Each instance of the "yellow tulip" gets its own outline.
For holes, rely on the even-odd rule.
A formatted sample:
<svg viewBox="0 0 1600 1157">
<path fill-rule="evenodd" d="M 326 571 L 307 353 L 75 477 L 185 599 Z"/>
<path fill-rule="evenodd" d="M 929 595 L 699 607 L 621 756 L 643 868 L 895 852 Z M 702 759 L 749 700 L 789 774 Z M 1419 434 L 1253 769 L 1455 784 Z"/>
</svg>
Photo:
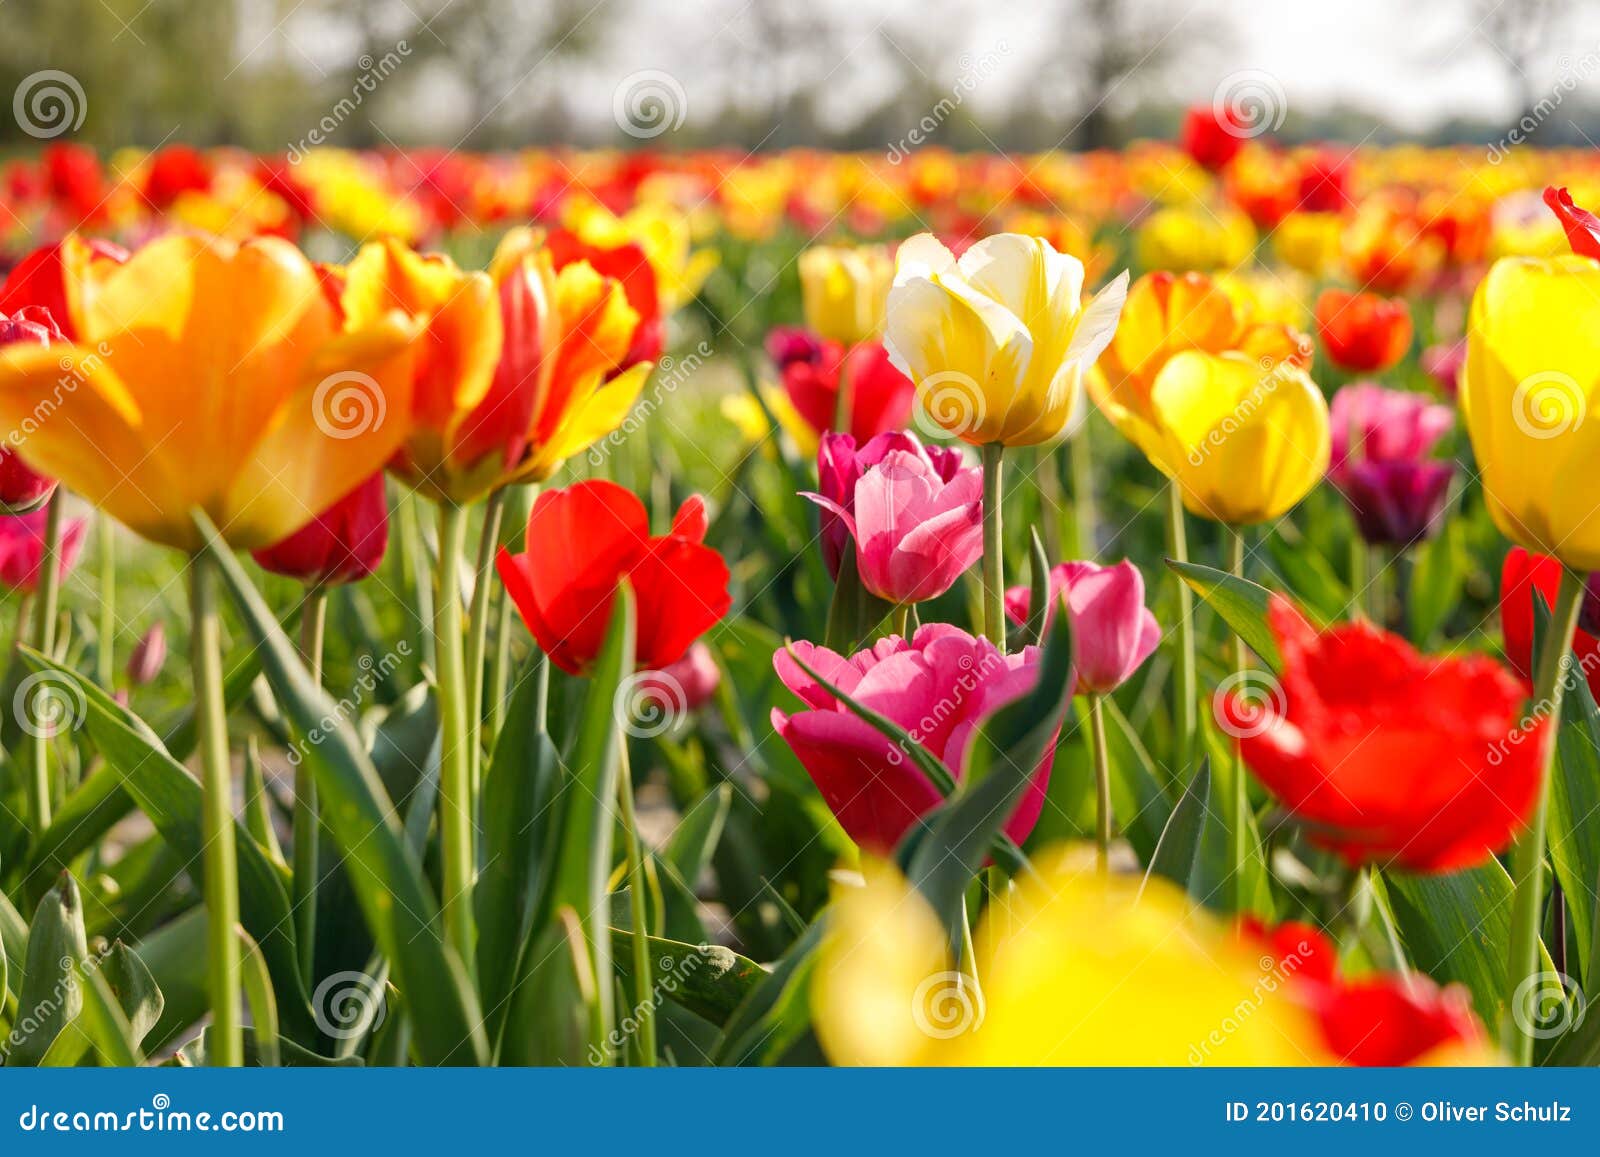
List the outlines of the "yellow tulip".
<svg viewBox="0 0 1600 1157">
<path fill-rule="evenodd" d="M 1600 568 L 1600 511 L 1593 496 L 1594 469 L 1600 461 L 1600 419 L 1592 412 L 1600 385 L 1600 264 L 1580 256 L 1549 258 L 1508 258 L 1495 262 L 1474 296 L 1468 324 L 1468 355 L 1461 395 L 1467 427 L 1482 476 L 1486 501 L 1495 524 L 1509 538 L 1530 550 L 1552 554 L 1579 572 Z"/>
<path fill-rule="evenodd" d="M 1294 212 L 1287 215 L 1275 228 L 1272 234 L 1273 250 L 1280 260 L 1294 269 L 1313 277 L 1323 277 L 1341 260 L 1344 223 L 1340 214 L 1323 212 Z"/>
<path fill-rule="evenodd" d="M 954 969 L 935 915 L 892 865 L 876 861 L 864 865 L 865 887 L 840 888 L 832 906 L 813 984 L 814 1023 L 824 1050 L 834 1063 L 872 1065 L 1298 1065 L 1330 1062 L 1312 1014 L 1283 992 L 1279 972 L 1170 884 L 1104 875 L 1083 849 L 1059 849 L 1037 858 L 1036 871 L 976 929 L 978 985 Z"/>
<path fill-rule="evenodd" d="M 1159 442 L 1153 461 L 1173 479 L 1189 512 L 1238 527 L 1279 518 L 1300 501 L 1324 477 L 1330 458 L 1330 416 L 1323 395 L 1302 369 L 1287 363 L 1265 363 L 1240 353 L 1215 354 L 1187 351 L 1168 359 L 1155 381 L 1149 401 Z"/>
<path fill-rule="evenodd" d="M 1163 208 L 1154 213 L 1139 226 L 1135 249 L 1140 265 L 1148 269 L 1202 269 L 1211 270 L 1236 267 L 1248 261 L 1256 243 L 1256 232 L 1248 217 L 1236 211 L 1226 210 L 1219 213 L 1199 204 Z"/>
<path fill-rule="evenodd" d="M 1085 304 L 1083 297 L 1084 268 L 1076 258 L 1056 252 L 1046 240 L 1015 234 L 996 234 L 975 244 L 958 260 L 929 233 L 906 240 L 899 249 L 896 278 L 888 300 L 885 343 L 895 364 L 916 383 L 923 412 L 950 433 L 974 445 L 1034 446 L 1064 433 L 1081 398 L 1083 378 L 1115 333 L 1128 286 L 1125 272 Z"/>
<path fill-rule="evenodd" d="M 605 249 L 631 243 L 639 246 L 655 274 L 661 310 L 665 315 L 674 312 L 693 298 L 720 261 L 716 252 L 708 249 L 694 250 L 690 218 L 667 204 L 641 203 L 619 217 L 593 200 L 574 199 L 564 214 L 563 223 L 584 243 Z"/>
<path fill-rule="evenodd" d="M 798 262 L 804 317 L 809 328 L 824 337 L 849 345 L 878 336 L 882 329 L 887 298 L 895 273 L 894 263 L 886 249 L 879 246 L 844 247 L 814 246 L 802 252 Z"/>
<path fill-rule="evenodd" d="M 0 426 L 22 431 L 21 457 L 148 539 L 190 551 L 201 544 L 188 512 L 201 507 L 235 548 L 265 547 L 293 533 L 384 465 L 411 429 L 413 340 L 422 323 L 408 310 L 391 309 L 343 326 L 312 265 L 293 245 L 278 239 L 233 242 L 173 234 L 145 245 L 124 264 L 75 262 L 65 266 L 77 343 L 43 348 L 12 345 L 0 353 Z"/>
</svg>

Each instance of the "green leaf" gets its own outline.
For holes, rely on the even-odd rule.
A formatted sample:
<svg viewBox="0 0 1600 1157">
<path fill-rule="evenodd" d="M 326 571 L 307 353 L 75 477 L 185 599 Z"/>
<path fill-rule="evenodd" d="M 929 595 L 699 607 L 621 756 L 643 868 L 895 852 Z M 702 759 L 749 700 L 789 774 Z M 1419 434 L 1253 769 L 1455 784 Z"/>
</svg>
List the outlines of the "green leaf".
<svg viewBox="0 0 1600 1157">
<path fill-rule="evenodd" d="M 1281 669 L 1282 659 L 1266 619 L 1271 592 L 1257 584 L 1210 567 L 1167 559 L 1166 563 L 1192 590 L 1220 616 L 1229 628 L 1243 639 L 1274 673 Z"/>
<path fill-rule="evenodd" d="M 1462 541 L 1462 533 L 1455 520 L 1446 518 L 1441 531 L 1432 539 L 1413 548 L 1411 555 L 1412 568 L 1408 588 L 1408 622 L 1412 642 L 1424 648 L 1445 624 L 1462 600 L 1471 563 Z"/>
<path fill-rule="evenodd" d="M 394 817 L 395 809 L 353 728 L 335 703 L 309 675 L 287 637 L 233 555 L 202 515 L 196 518 L 247 631 L 260 649 L 263 672 L 299 736 L 319 735 L 321 741 L 302 744 L 302 755 L 318 784 L 324 824 L 341 850 L 366 919 L 393 970 L 411 1013 L 420 1057 L 427 1064 L 483 1063 L 489 1058 L 483 1020 L 465 965 L 445 941 L 438 902 Z M 276 969 L 274 975 L 280 994 L 285 984 Z"/>
<path fill-rule="evenodd" d="M 1284 584 L 1302 605 L 1321 618 L 1331 620 L 1344 618 L 1351 603 L 1351 594 L 1346 583 L 1340 579 L 1323 555 L 1310 543 L 1296 535 L 1293 542 L 1279 528 L 1267 536 L 1267 546 L 1276 567 L 1282 573 Z"/>
<path fill-rule="evenodd" d="M 98 688 L 32 650 L 23 647 L 24 655 L 37 670 L 49 670 L 68 684 L 85 705 L 85 723 L 97 749 L 165 841 L 183 857 L 197 887 L 203 890 L 204 844 L 202 825 L 203 788 L 182 765 L 176 762 L 146 725 Z M 292 1007 L 286 1009 L 287 1031 L 303 1039 L 313 1039 L 314 1027 L 295 949 L 293 926 L 283 873 L 273 865 L 242 824 L 236 823 L 236 834 L 241 922 L 258 938 L 273 969 L 278 989 L 293 995 Z"/>
<path fill-rule="evenodd" d="M 1592 991 L 1600 975 L 1596 961 L 1590 959 L 1597 900 L 1596 888 L 1600 878 L 1600 824 L 1595 817 L 1600 810 L 1600 713 L 1585 679 L 1576 676 L 1566 694 L 1556 734 L 1555 768 L 1552 775 L 1549 818 L 1549 849 L 1555 872 L 1566 901 L 1581 974 L 1585 979 L 1585 991 Z"/>
<path fill-rule="evenodd" d="M 478 932 L 477 967 L 489 1041 L 497 1040 L 505 1017 L 519 949 L 526 940 L 534 912 L 540 909 L 544 891 L 549 887 L 556 844 L 553 802 L 562 776 L 558 754 L 550 738 L 537 729 L 535 718 L 539 686 L 536 669 L 542 658 L 534 653 L 522 671 L 481 787 L 482 869 L 473 894 Z"/>
<path fill-rule="evenodd" d="M 679 878 L 691 886 L 699 879 L 711 860 L 725 825 L 732 801 L 733 789 L 732 784 L 722 783 L 711 789 L 687 809 L 666 845 L 661 857 L 673 868 Z"/>
<path fill-rule="evenodd" d="M 735 1010 L 769 975 L 760 965 L 724 947 L 715 945 L 697 945 L 651 936 L 648 945 L 654 964 L 654 981 L 657 992 L 716 1025 L 724 1025 Z M 628 929 L 613 927 L 618 973 L 631 983 L 633 974 L 631 952 L 634 933 Z"/>
<path fill-rule="evenodd" d="M 740 1003 L 724 1025 L 723 1044 L 712 1060 L 718 1066 L 741 1066 L 770 1064 L 810 1030 L 810 987 L 825 926 L 825 915 L 814 922 L 786 952 L 770 973 Z"/>
<path fill-rule="evenodd" d="M 528 1036 L 544 1023 L 567 1025 L 575 1011 L 563 1002 L 583 1000 L 584 1049 L 561 1052 L 569 1063 L 595 1063 L 593 1057 L 609 1058 L 613 1050 L 613 971 L 607 886 L 611 874 L 622 734 L 618 701 L 633 673 L 635 634 L 635 596 L 626 580 L 617 589 L 605 643 L 593 667 L 578 724 L 572 757 L 562 776 L 552 808 L 552 831 L 558 844 L 550 884 L 522 950 L 501 1052 L 514 1065 L 530 1046 Z M 582 953 L 572 943 L 572 929 L 552 922 L 565 909 L 575 921 Z M 559 965 L 541 958 L 565 945 Z M 575 979 L 565 973 L 569 967 L 587 970 Z"/>
<path fill-rule="evenodd" d="M 1107 733 L 1113 813 L 1140 863 L 1149 863 L 1173 809 L 1156 766 L 1130 722 L 1112 698 L 1107 696 L 1102 699 L 1102 711 L 1108 723 Z"/>
<path fill-rule="evenodd" d="M 132 1000 L 136 1007 L 148 1007 L 152 998 L 150 990 L 154 986 L 149 974 L 132 954 L 123 949 L 123 963 L 136 970 L 125 973 L 122 979 L 138 987 L 138 991 L 119 993 L 114 991 L 107 973 L 101 968 L 87 966 L 83 959 L 72 962 L 76 980 L 82 991 L 83 1005 L 78 1023 L 104 1062 L 112 1067 L 140 1067 L 145 1061 L 139 1046 L 140 1034 L 120 1000 Z M 159 992 L 154 992 L 155 1012 L 159 1016 Z M 57 1044 L 68 1038 L 69 1033 L 64 1031 Z M 151 1017 L 146 1026 L 155 1022 Z"/>
<path fill-rule="evenodd" d="M 824 645 L 842 654 L 850 654 L 859 649 L 874 637 L 893 611 L 893 605 L 868 592 L 860 578 L 853 544 L 848 544 L 843 553 L 829 611 Z"/>
<path fill-rule="evenodd" d="M 1062 606 L 1053 616 L 1039 662 L 1036 682 L 1031 691 L 989 715 L 976 727 L 967 756 L 966 778 L 961 791 L 924 819 L 924 837 L 914 829 L 903 849 L 907 878 L 927 899 L 955 940 L 959 940 L 966 888 L 982 865 L 1000 830 L 1031 781 L 1034 771 L 1055 743 L 1069 708 L 1073 666 L 1070 617 Z"/>
<path fill-rule="evenodd" d="M 83 1009 L 83 993 L 74 973 L 78 964 L 88 955 L 78 886 L 70 874 L 63 873 L 56 886 L 41 900 L 29 930 L 26 958 L 13 1028 L 4 1060 L 7 1067 L 38 1066 L 55 1040 Z"/>
<path fill-rule="evenodd" d="M 1158 875 L 1188 889 L 1195 862 L 1210 792 L 1210 760 L 1204 758 L 1187 785 L 1177 805 L 1172 811 L 1149 860 L 1145 876 L 1145 882 Z"/>
<path fill-rule="evenodd" d="M 277 1005 L 270 974 L 259 946 L 241 926 L 235 931 L 241 942 L 241 982 L 250 1011 L 256 1046 L 256 1062 L 262 1067 L 278 1067 L 280 1063 L 279 1028 Z"/>
<path fill-rule="evenodd" d="M 595 986 L 595 972 L 580 919 L 572 907 L 563 905 L 536 931 L 529 946 L 500 1041 L 499 1064 L 513 1066 L 606 1065 L 615 1040 L 609 1027 L 598 1042 L 593 1038 L 593 1010 L 601 1000 Z"/>
<path fill-rule="evenodd" d="M 1017 634 L 1015 647 L 1040 644 L 1044 637 L 1045 620 L 1050 604 L 1050 568 L 1045 548 L 1037 527 L 1033 525 L 1030 529 L 1030 595 L 1029 610 L 1026 622 Z"/>
</svg>

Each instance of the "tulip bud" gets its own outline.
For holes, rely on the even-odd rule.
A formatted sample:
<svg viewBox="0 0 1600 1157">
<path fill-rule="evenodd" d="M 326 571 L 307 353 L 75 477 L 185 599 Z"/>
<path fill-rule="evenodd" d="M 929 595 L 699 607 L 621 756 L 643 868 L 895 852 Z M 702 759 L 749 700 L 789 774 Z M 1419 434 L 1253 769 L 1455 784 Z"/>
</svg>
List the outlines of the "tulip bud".
<svg viewBox="0 0 1600 1157">
<path fill-rule="evenodd" d="M 883 247 L 865 246 L 854 249 L 817 245 L 804 251 L 799 258 L 803 310 L 808 327 L 824 337 L 849 345 L 875 336 L 882 331 L 888 292 L 894 277 L 894 263 Z"/>
<path fill-rule="evenodd" d="M 158 619 L 147 630 L 136 645 L 128 661 L 126 672 L 130 683 L 136 686 L 146 685 L 154 681 L 163 667 L 167 651 L 164 623 Z"/>
<path fill-rule="evenodd" d="M 1109 694 L 1125 682 L 1156 648 L 1162 635 L 1156 618 L 1145 606 L 1143 574 L 1127 559 L 1112 567 L 1102 567 L 1090 562 L 1067 562 L 1050 569 L 1051 606 L 1046 613 L 1047 623 L 1065 594 L 1072 628 L 1075 676 L 1078 690 L 1087 694 Z M 1016 586 L 1006 592 L 1007 615 L 1019 624 L 1027 621 L 1031 593 L 1028 587 Z"/>
<path fill-rule="evenodd" d="M 640 675 L 639 688 L 641 697 L 672 715 L 692 713 L 707 702 L 720 686 L 721 674 L 709 647 L 698 639 L 681 658 L 663 668 Z"/>
<path fill-rule="evenodd" d="M 383 474 L 379 472 L 368 479 L 298 531 L 274 545 L 252 553 L 256 561 L 264 570 L 299 579 L 309 585 L 335 585 L 359 580 L 371 574 L 382 561 L 388 541 L 388 513 Z"/>
<path fill-rule="evenodd" d="M 0 518 L 0 584 L 15 590 L 32 593 L 37 587 L 44 558 L 47 511 L 38 509 L 26 514 Z M 57 558 L 59 578 L 64 579 L 76 563 L 81 551 L 86 524 L 82 518 L 66 519 L 62 526 Z"/>
</svg>

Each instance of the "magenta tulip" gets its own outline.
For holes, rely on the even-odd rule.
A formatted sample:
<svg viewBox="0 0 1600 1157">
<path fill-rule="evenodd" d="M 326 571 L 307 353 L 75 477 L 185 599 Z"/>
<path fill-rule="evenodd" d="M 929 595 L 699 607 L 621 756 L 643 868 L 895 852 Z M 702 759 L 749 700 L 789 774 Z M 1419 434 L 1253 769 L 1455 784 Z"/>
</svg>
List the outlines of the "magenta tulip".
<svg viewBox="0 0 1600 1157">
<path fill-rule="evenodd" d="M 864 473 L 881 462 L 891 451 L 903 451 L 924 458 L 943 482 L 950 483 L 966 464 L 961 453 L 956 447 L 925 446 L 913 432 L 880 433 L 858 448 L 854 436 L 843 433 L 828 433 L 821 437 L 818 453 L 819 488 L 823 497 L 853 516 L 855 512 L 855 487 Z M 841 558 L 851 538 L 844 519 L 825 506 L 821 518 L 822 550 L 831 576 L 837 578 Z"/>
<path fill-rule="evenodd" d="M 55 480 L 34 470 L 22 461 L 14 444 L 2 444 L 0 448 L 0 508 L 21 512 L 41 506 L 56 486 Z M 0 347 L 21 343 L 44 345 L 66 340 L 47 309 L 37 306 L 28 306 L 19 309 L 9 317 L 0 312 Z M 12 434 L 10 442 L 14 443 L 26 436 L 25 431 Z"/>
<path fill-rule="evenodd" d="M 1453 462 L 1428 458 L 1429 453 L 1454 423 L 1454 411 L 1417 393 L 1386 389 L 1372 383 L 1357 383 L 1337 391 L 1331 404 L 1332 452 L 1328 477 L 1352 511 L 1362 536 L 1368 543 L 1407 546 L 1437 532 L 1454 469 Z"/>
<path fill-rule="evenodd" d="M 40 577 L 45 546 L 44 538 L 48 512 L 42 508 L 25 514 L 0 517 L 0 582 L 12 589 L 30 593 L 36 589 Z M 58 558 L 58 573 L 63 580 L 75 565 L 81 552 L 86 523 L 84 519 L 65 519 L 62 524 Z"/>
<path fill-rule="evenodd" d="M 876 453 L 881 439 L 910 439 L 913 449 L 885 449 L 876 463 L 863 467 L 860 456 L 851 463 L 846 443 L 835 442 L 822 453 L 824 486 L 849 496 L 848 503 L 824 494 L 804 494 L 838 519 L 855 543 L 857 568 L 864 587 L 877 597 L 902 606 L 942 595 L 982 554 L 982 468 L 951 465 L 944 450 L 936 458 L 909 434 L 892 434 L 873 439 L 867 448 Z M 848 473 L 853 469 L 863 470 L 851 485 Z"/>
<path fill-rule="evenodd" d="M 1085 560 L 1061 563 L 1050 570 L 1051 607 L 1046 612 L 1047 623 L 1053 615 L 1057 603 L 1065 594 L 1071 622 L 1077 691 L 1090 695 L 1109 694 L 1129 678 L 1159 645 L 1161 634 L 1159 623 L 1144 604 L 1145 590 L 1141 572 L 1127 560 L 1106 568 Z M 1028 586 L 1015 586 L 1006 592 L 1007 615 L 1019 624 L 1027 620 L 1031 598 Z"/>
<path fill-rule="evenodd" d="M 849 657 L 806 642 L 794 643 L 794 653 L 827 681 L 859 703 L 892 719 L 961 779 L 976 726 L 992 712 L 1029 692 L 1037 677 L 1039 652 L 1034 646 L 1006 656 L 986 640 L 944 623 L 921 626 L 910 642 L 893 635 Z M 774 707 L 772 724 L 806 769 L 844 830 L 863 848 L 884 854 L 893 848 L 920 817 L 941 803 L 941 792 L 918 769 L 908 753 L 857 716 L 803 672 L 787 650 L 774 654 L 774 667 L 784 683 L 809 709 L 787 714 Z M 1005 825 L 1005 832 L 1018 842 L 1028 837 L 1042 809 L 1054 754 L 1047 754 L 1033 773 L 1032 782 Z"/>
</svg>

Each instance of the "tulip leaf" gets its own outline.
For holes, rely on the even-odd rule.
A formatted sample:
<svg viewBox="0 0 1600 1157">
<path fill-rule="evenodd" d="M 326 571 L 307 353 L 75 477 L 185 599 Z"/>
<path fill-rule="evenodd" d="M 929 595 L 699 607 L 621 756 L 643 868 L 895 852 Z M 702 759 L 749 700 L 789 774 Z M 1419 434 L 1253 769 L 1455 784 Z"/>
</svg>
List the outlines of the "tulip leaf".
<svg viewBox="0 0 1600 1157">
<path fill-rule="evenodd" d="M 843 552 L 829 610 L 824 644 L 843 655 L 853 653 L 869 643 L 894 610 L 893 605 L 869 592 L 861 579 L 853 542 Z"/>
<path fill-rule="evenodd" d="M 307 673 L 294 646 L 210 523 L 198 512 L 195 517 L 247 631 L 260 650 L 264 675 L 299 736 L 319 735 L 320 741 L 302 743 L 302 756 L 317 782 L 325 827 L 341 849 L 365 917 L 394 972 L 411 1014 L 419 1054 L 427 1064 L 483 1063 L 489 1057 L 481 1013 L 464 963 L 445 940 L 438 902 L 395 817 L 395 808 L 346 714 Z M 285 981 L 275 973 L 281 994 Z"/>
<path fill-rule="evenodd" d="M 1407 621 L 1412 642 L 1421 647 L 1426 647 L 1460 604 L 1471 567 L 1461 540 L 1461 532 L 1455 520 L 1446 520 L 1436 537 L 1416 546 L 1412 552 L 1412 567 L 1407 593 Z"/>
<path fill-rule="evenodd" d="M 1173 809 L 1155 765 L 1133 726 L 1111 696 L 1104 696 L 1101 707 L 1108 724 L 1107 731 L 1113 813 L 1140 863 L 1148 863 L 1159 843 Z"/>
<path fill-rule="evenodd" d="M 251 1021 L 256 1042 L 257 1062 L 261 1067 L 278 1067 L 280 1062 L 279 1035 L 279 1023 L 276 999 L 269 970 L 258 944 L 241 926 L 235 931 L 241 942 L 241 955 L 240 962 L 242 986 L 251 1015 Z"/>
<path fill-rule="evenodd" d="M 696 945 L 650 935 L 647 940 L 654 967 L 654 980 L 656 991 L 715 1025 L 724 1025 L 734 1011 L 769 974 L 760 965 L 724 947 L 716 945 Z M 633 931 L 613 926 L 612 935 L 616 948 L 617 972 L 631 984 Z"/>
<path fill-rule="evenodd" d="M 1267 622 L 1267 610 L 1272 594 L 1267 588 L 1223 571 L 1197 564 L 1168 559 L 1167 564 L 1192 590 L 1218 614 L 1232 631 L 1241 637 L 1269 668 L 1276 672 L 1281 671 L 1282 659 Z"/>
<path fill-rule="evenodd" d="M 1028 615 L 1025 623 L 1017 634 L 1016 646 L 1039 645 L 1044 638 L 1045 622 L 1050 603 L 1050 568 L 1045 548 L 1037 527 L 1030 527 L 1030 595 Z"/>
<path fill-rule="evenodd" d="M 75 1065 L 92 1047 L 106 1064 L 114 1066 L 138 1066 L 144 1062 L 140 1044 L 159 1020 L 164 1007 L 164 998 L 151 973 L 139 956 L 118 940 L 99 958 L 75 961 L 75 982 L 80 988 L 83 1002 L 80 1016 L 62 1031 L 52 1044 L 43 1064 L 55 1066 Z"/>
<path fill-rule="evenodd" d="M 1210 760 L 1203 758 L 1171 814 L 1149 859 L 1145 875 L 1146 883 L 1154 876 L 1161 876 L 1187 889 L 1194 866 L 1210 790 Z"/>
<path fill-rule="evenodd" d="M 165 748 L 148 727 L 99 688 L 31 650 L 23 647 L 24 657 L 38 670 L 49 671 L 67 683 L 84 705 L 86 726 L 95 745 L 109 766 L 103 774 L 115 775 L 167 844 L 182 857 L 197 886 L 203 887 L 202 786 Z M 279 989 L 295 997 L 287 1009 L 289 1033 L 309 1040 L 314 1034 L 308 997 L 298 965 L 287 888 L 282 871 L 275 867 L 243 825 L 235 821 L 241 922 L 257 936 L 272 966 Z"/>
<path fill-rule="evenodd" d="M 70 874 L 64 872 L 56 884 L 39 903 L 30 928 L 19 996 L 11 1034 L 5 1043 L 4 1062 L 7 1067 L 26 1067 L 40 1064 L 57 1038 L 82 1010 L 83 995 L 72 970 L 88 955 L 78 886 Z"/>
<path fill-rule="evenodd" d="M 688 886 L 693 887 L 710 863 L 725 826 L 733 796 L 733 784 L 721 783 L 710 790 L 686 810 L 668 841 L 661 857 Z"/>
<path fill-rule="evenodd" d="M 4 1005 L 7 993 L 14 997 L 18 994 L 23 976 L 25 953 L 28 937 L 28 929 L 20 914 L 6 895 L 0 891 L 0 1005 Z"/>
<path fill-rule="evenodd" d="M 711 1060 L 718 1066 L 763 1065 L 778 1058 L 810 1029 L 810 997 L 811 981 L 825 930 L 826 916 L 821 916 L 789 947 L 772 971 L 747 994 L 724 1024 L 723 1043 Z"/>
<path fill-rule="evenodd" d="M 1351 604 L 1351 593 L 1346 583 L 1341 580 L 1327 560 L 1312 544 L 1295 533 L 1292 541 L 1285 531 L 1289 524 L 1282 524 L 1267 536 L 1266 545 L 1273 562 L 1282 574 L 1285 587 L 1294 593 L 1298 602 L 1313 614 L 1325 619 L 1337 619 L 1345 616 Z"/>
<path fill-rule="evenodd" d="M 805 674 L 859 718 L 874 728 L 910 758 L 917 768 L 947 800 L 958 792 L 958 784 L 950 769 L 909 732 L 887 717 L 861 703 L 821 675 L 798 654 L 790 643 L 785 646 L 790 657 Z M 1014 875 L 1026 869 L 1026 855 L 1006 833 L 996 831 L 991 850 L 996 860 Z"/>
<path fill-rule="evenodd" d="M 543 657 L 534 653 L 522 671 L 482 783 L 481 799 L 483 867 L 474 892 L 478 937 L 477 968 L 488 1039 L 495 1041 L 505 1016 L 519 948 L 526 939 L 533 914 L 540 909 L 542 893 L 548 888 L 557 841 L 553 837 L 553 802 L 561 777 L 558 754 L 549 736 L 540 732 L 536 722 L 536 705 L 540 690 L 537 668 Z"/>
<path fill-rule="evenodd" d="M 1600 879 L 1600 823 L 1595 820 L 1600 809 L 1600 714 L 1585 678 L 1574 675 L 1565 694 L 1561 717 L 1546 726 L 1557 726 L 1555 766 L 1552 775 L 1549 820 L 1549 853 L 1570 914 L 1572 934 L 1587 993 L 1593 991 L 1600 974 L 1600 961 L 1592 960 L 1597 883 Z"/>
<path fill-rule="evenodd" d="M 570 759 L 562 770 L 550 811 L 549 831 L 554 844 L 550 879 L 521 950 L 499 1050 L 504 1063 L 607 1063 L 613 1052 L 613 971 L 607 886 L 611 874 L 623 729 L 618 712 L 633 672 L 637 605 L 629 582 L 618 585 L 605 642 L 591 670 Z M 543 1039 L 548 1025 L 564 1026 L 555 1036 L 566 1043 L 552 1055 L 552 1045 Z M 567 1040 L 565 1029 L 578 1022 L 585 1029 L 578 1041 Z"/>
<path fill-rule="evenodd" d="M 1069 615 L 1062 606 L 1051 618 L 1033 689 L 982 720 L 974 732 L 967 759 L 966 781 L 958 794 L 924 818 L 923 835 L 914 829 L 900 853 L 909 881 L 922 892 L 954 939 L 959 937 L 967 886 L 982 866 L 996 837 L 1028 787 L 1037 768 L 1053 749 L 1070 706 L 1074 659 Z"/>
</svg>

